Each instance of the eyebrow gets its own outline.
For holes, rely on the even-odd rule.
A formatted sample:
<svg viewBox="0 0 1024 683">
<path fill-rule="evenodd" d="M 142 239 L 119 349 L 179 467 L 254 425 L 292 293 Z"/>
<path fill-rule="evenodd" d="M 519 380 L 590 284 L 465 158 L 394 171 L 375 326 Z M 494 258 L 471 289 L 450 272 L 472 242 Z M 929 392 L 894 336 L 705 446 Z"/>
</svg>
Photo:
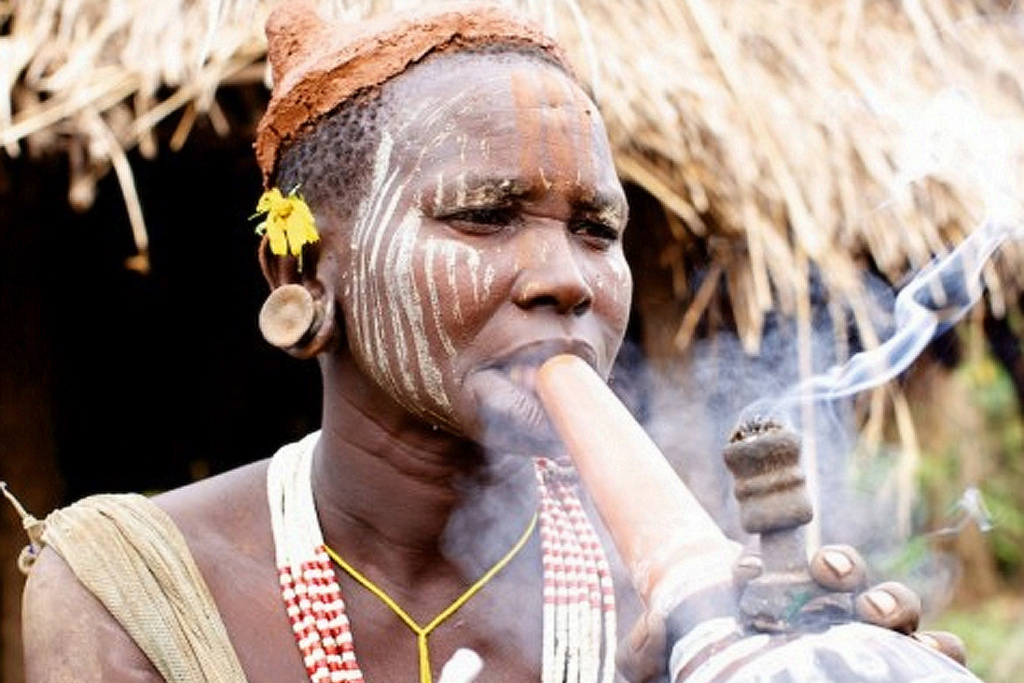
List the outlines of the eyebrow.
<svg viewBox="0 0 1024 683">
<path fill-rule="evenodd" d="M 619 224 L 624 228 L 628 218 L 628 205 L 621 196 L 602 193 L 593 198 L 574 202 L 574 209 L 599 219 L 604 222 Z"/>
<path fill-rule="evenodd" d="M 446 209 L 484 207 L 505 203 L 510 204 L 529 200 L 542 194 L 543 190 L 538 184 L 504 176 L 494 177 L 464 176 L 464 185 L 452 195 L 451 189 L 458 183 L 446 182 L 444 195 L 440 208 Z M 620 194 L 598 190 L 584 193 L 572 199 L 573 210 L 613 221 L 625 222 L 627 211 L 624 200 Z"/>
<path fill-rule="evenodd" d="M 496 201 L 503 201 L 508 202 L 526 200 L 538 193 L 538 189 L 531 184 L 518 179 L 505 176 L 497 177 L 484 177 L 462 176 L 463 183 L 450 183 L 446 189 L 456 188 L 456 196 L 449 200 L 446 193 L 445 201 L 459 202 L 460 205 L 490 204 Z"/>
</svg>

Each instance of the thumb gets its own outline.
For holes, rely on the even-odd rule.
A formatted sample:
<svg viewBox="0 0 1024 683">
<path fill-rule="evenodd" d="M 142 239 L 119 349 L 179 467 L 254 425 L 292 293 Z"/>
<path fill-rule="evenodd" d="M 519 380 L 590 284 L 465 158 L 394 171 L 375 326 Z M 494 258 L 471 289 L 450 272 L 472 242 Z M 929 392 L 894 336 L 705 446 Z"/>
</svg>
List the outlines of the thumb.
<svg viewBox="0 0 1024 683">
<path fill-rule="evenodd" d="M 634 625 L 630 633 L 620 645 L 616 654 L 616 665 L 621 676 L 631 683 L 650 683 L 664 678 L 667 674 L 668 659 L 667 646 L 667 628 L 665 618 L 652 612 L 646 612 Z"/>
</svg>

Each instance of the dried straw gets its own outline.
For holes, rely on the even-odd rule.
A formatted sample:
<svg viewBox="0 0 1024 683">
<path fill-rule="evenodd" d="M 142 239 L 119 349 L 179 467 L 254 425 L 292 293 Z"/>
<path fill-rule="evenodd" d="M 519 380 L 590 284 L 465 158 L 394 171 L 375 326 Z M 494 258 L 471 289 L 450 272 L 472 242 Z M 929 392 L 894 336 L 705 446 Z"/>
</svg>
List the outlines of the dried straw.
<svg viewBox="0 0 1024 683">
<path fill-rule="evenodd" d="M 858 273 L 868 259 L 894 283 L 968 235 L 993 208 L 994 189 L 1020 200 L 1024 172 L 1024 10 L 1004 0 L 768 0 L 763 2 L 683 0 L 503 0 L 533 15 L 564 43 L 604 112 L 622 176 L 645 189 L 663 205 L 675 241 L 724 239 L 739 246 L 716 251 L 712 269 L 725 275 L 695 294 L 675 336 L 682 351 L 692 338 L 697 323 L 723 282 L 745 347 L 756 352 L 766 311 L 803 316 L 807 272 L 818 269 L 833 297 L 864 321 Z M 155 155 L 151 132 L 162 120 L 183 109 L 173 145 L 182 145 L 198 115 L 227 127 L 216 106 L 216 89 L 230 83 L 265 81 L 263 22 L 272 2 L 260 0 L 38 0 L 0 6 L 10 17 L 0 42 L 0 148 L 17 155 L 24 143 L 42 146 L 71 138 L 79 141 L 78 191 L 112 167 L 120 180 L 140 254 L 146 253 L 145 226 L 125 154 L 136 147 Z M 985 271 L 994 310 L 1002 311 L 1021 289 L 1020 247 L 1004 249 L 1000 266 Z M 416 3 L 411 0 L 322 0 L 325 15 L 354 18 Z"/>
</svg>

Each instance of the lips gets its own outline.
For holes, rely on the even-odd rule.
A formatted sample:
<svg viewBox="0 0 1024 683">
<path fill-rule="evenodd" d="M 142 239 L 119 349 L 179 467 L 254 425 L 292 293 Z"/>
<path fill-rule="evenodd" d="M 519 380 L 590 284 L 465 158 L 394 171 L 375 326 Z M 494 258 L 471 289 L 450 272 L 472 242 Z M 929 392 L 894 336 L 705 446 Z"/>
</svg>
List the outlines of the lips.
<svg viewBox="0 0 1024 683">
<path fill-rule="evenodd" d="M 529 451 L 550 450 L 557 440 L 535 392 L 537 370 L 544 361 L 556 355 L 569 353 L 578 356 L 593 367 L 596 363 L 596 354 L 589 344 L 572 340 L 545 340 L 520 346 L 471 376 L 468 383 L 477 402 L 477 413 L 481 423 L 481 433 L 486 444 L 504 450 L 525 450 Z"/>
<path fill-rule="evenodd" d="M 584 341 L 572 339 L 539 340 L 520 346 L 511 352 L 504 355 L 490 365 L 490 368 L 504 371 L 512 378 L 518 376 L 524 379 L 528 379 L 528 385 L 532 388 L 536 369 L 551 357 L 562 354 L 570 354 L 578 356 L 592 367 L 597 367 L 597 353 L 590 344 Z"/>
<path fill-rule="evenodd" d="M 539 367 L 547 360 L 557 355 L 570 354 L 580 357 L 592 367 L 596 367 L 596 353 L 588 343 L 571 340 L 561 340 L 553 341 L 547 340 L 522 346 L 489 366 L 485 371 L 499 374 L 529 396 L 531 400 L 535 398 L 536 376 Z"/>
</svg>

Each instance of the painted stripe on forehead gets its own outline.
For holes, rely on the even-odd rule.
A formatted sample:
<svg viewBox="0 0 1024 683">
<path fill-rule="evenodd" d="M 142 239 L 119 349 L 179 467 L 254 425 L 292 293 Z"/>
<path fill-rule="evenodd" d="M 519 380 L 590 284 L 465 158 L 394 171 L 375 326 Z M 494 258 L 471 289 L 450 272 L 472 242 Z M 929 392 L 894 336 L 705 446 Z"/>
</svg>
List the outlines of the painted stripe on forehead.
<svg viewBox="0 0 1024 683">
<path fill-rule="evenodd" d="M 598 113 L 595 105 L 581 88 L 569 85 L 571 95 L 578 113 L 578 127 L 579 133 L 578 140 L 581 177 L 578 178 L 581 186 L 588 188 L 597 187 L 600 181 L 599 160 L 595 151 L 600 148 L 599 137 L 601 133 L 598 123 Z"/>
<path fill-rule="evenodd" d="M 532 87 L 535 73 L 517 68 L 512 74 L 510 80 L 513 101 L 516 109 L 516 121 L 517 129 L 521 142 L 519 146 L 520 170 L 524 178 L 529 178 L 539 167 L 540 159 L 533 153 L 540 145 L 528 144 L 526 140 L 539 140 L 541 135 L 540 121 L 535 112 L 539 105 L 539 93 Z"/>
<path fill-rule="evenodd" d="M 571 173 L 570 180 L 577 181 L 579 164 L 576 147 L 579 134 L 568 129 L 569 123 L 566 119 L 566 102 L 574 103 L 574 98 L 567 88 L 568 84 L 565 77 L 557 77 L 547 69 L 540 74 L 539 85 L 543 92 L 544 106 L 541 111 L 543 126 L 543 153 L 550 165 L 552 181 L 567 179 L 562 174 Z"/>
<path fill-rule="evenodd" d="M 595 106 L 581 89 L 567 76 L 561 72 L 547 69 L 539 71 L 522 69 L 514 71 L 511 77 L 512 94 L 516 109 L 517 129 L 520 135 L 520 169 L 528 178 L 538 173 L 551 182 L 567 182 L 574 186 L 592 188 L 599 180 L 600 160 L 594 156 L 601 132 L 597 123 Z"/>
<path fill-rule="evenodd" d="M 419 129 L 416 136 L 419 140 L 424 132 L 434 131 L 427 144 L 420 145 L 419 149 L 414 151 L 417 155 L 416 173 L 423 171 L 423 158 L 432 150 L 459 132 L 451 124 L 452 117 L 474 107 L 473 101 L 464 93 L 459 93 L 453 97 L 442 100 L 435 98 L 420 98 L 413 108 L 403 111 L 399 121 L 389 127 L 395 139 L 402 139 L 406 137 L 411 126 Z M 435 196 L 435 205 L 440 205 L 443 196 L 439 178 L 438 191 Z"/>
</svg>

